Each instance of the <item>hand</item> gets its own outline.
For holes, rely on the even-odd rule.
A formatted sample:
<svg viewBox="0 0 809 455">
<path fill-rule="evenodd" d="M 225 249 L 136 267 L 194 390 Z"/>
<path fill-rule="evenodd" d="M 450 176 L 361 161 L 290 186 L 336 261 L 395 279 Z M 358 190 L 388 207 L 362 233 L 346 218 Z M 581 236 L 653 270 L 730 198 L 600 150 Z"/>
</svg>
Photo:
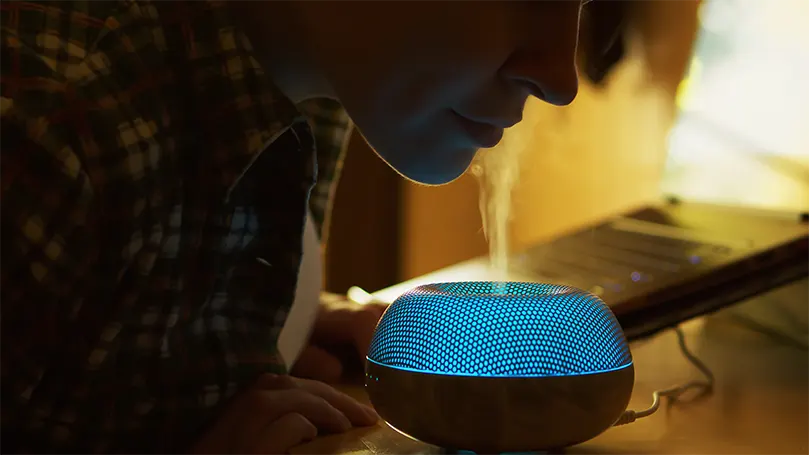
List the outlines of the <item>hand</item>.
<svg viewBox="0 0 809 455">
<path fill-rule="evenodd" d="M 291 370 L 293 375 L 331 383 L 338 382 L 352 365 L 362 366 L 369 349 L 375 327 L 388 305 L 380 303 L 359 304 L 344 297 L 333 294 L 324 294 L 321 300 L 321 306 L 313 328 L 310 343 L 301 354 Z"/>
<path fill-rule="evenodd" d="M 265 453 L 270 454 L 286 453 L 290 448 L 315 438 L 320 432 L 335 433 L 347 431 L 353 426 L 371 426 L 379 419 L 374 411 L 328 385 L 320 382 L 286 376 L 262 375 L 251 388 L 239 394 L 205 435 L 193 446 L 192 453 L 221 454 Z"/>
</svg>

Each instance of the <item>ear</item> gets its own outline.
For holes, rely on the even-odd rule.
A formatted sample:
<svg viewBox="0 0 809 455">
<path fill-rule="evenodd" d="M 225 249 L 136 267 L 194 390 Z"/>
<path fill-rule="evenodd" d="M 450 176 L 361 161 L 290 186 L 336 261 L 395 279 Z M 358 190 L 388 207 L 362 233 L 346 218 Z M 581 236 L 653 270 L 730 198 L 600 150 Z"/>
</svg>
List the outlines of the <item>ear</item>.
<svg viewBox="0 0 809 455">
<path fill-rule="evenodd" d="M 583 63 L 582 67 L 584 75 L 597 86 L 603 86 L 607 77 L 614 68 L 623 58 L 625 54 L 625 46 L 624 42 L 627 19 L 627 0 L 594 0 L 586 5 L 582 12 L 582 20 L 580 32 L 580 55 Z"/>
</svg>

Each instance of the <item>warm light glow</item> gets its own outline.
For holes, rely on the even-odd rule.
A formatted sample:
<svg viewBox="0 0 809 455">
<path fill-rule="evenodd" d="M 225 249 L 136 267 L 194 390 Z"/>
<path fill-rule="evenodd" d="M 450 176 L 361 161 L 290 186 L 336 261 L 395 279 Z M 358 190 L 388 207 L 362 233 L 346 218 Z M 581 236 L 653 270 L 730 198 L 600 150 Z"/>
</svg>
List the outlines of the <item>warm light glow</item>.
<svg viewBox="0 0 809 455">
<path fill-rule="evenodd" d="M 690 68 L 678 91 L 677 104 L 681 110 L 678 121 L 669 136 L 669 160 L 663 183 L 663 191 L 683 197 L 732 204 L 803 210 L 809 209 L 809 80 L 809 9 L 809 2 L 795 0 L 730 2 L 726 0 L 712 0 L 704 4 L 701 13 L 701 28 Z"/>
</svg>

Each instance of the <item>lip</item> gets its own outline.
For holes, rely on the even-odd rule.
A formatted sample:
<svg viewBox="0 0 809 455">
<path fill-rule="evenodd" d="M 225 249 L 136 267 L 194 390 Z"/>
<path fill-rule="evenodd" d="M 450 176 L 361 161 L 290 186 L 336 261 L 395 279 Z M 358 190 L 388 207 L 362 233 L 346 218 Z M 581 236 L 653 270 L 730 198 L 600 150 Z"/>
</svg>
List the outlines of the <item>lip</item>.
<svg viewBox="0 0 809 455">
<path fill-rule="evenodd" d="M 482 148 L 491 148 L 497 145 L 503 137 L 504 129 L 487 123 L 476 122 L 453 111 L 462 127 L 467 134 L 476 144 Z"/>
</svg>

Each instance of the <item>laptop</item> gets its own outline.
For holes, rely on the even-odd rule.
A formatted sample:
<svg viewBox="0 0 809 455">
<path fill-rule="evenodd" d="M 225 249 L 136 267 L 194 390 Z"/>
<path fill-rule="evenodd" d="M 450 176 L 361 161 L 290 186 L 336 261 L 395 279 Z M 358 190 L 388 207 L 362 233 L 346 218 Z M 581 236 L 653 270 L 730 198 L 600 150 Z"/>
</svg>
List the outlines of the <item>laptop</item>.
<svg viewBox="0 0 809 455">
<path fill-rule="evenodd" d="M 607 218 L 555 239 L 512 254 L 509 272 L 491 270 L 487 257 L 476 258 L 375 293 L 377 299 L 390 302 L 407 289 L 429 282 L 493 280 L 536 281 L 570 285 L 597 294 L 610 306 L 631 341 L 646 337 L 680 323 L 809 277 L 809 139 L 793 119 L 809 117 L 809 92 L 802 81 L 809 80 L 809 70 L 796 55 L 809 54 L 809 39 L 786 42 L 780 55 L 776 43 L 768 42 L 772 25 L 749 22 L 776 6 L 764 2 L 744 2 L 735 10 L 715 7 L 716 1 L 705 3 L 689 76 L 684 82 L 689 93 L 678 97 L 679 115 L 671 131 L 666 170 L 661 182 L 661 202 Z M 733 85 L 734 80 L 748 85 L 754 77 L 781 80 L 782 97 L 771 84 L 759 94 L 739 95 L 744 89 Z M 765 71 L 755 69 L 768 59 Z M 741 34 L 731 25 L 746 28 Z M 755 52 L 766 52 L 757 60 Z M 718 22 L 726 27 L 717 31 Z"/>
</svg>

